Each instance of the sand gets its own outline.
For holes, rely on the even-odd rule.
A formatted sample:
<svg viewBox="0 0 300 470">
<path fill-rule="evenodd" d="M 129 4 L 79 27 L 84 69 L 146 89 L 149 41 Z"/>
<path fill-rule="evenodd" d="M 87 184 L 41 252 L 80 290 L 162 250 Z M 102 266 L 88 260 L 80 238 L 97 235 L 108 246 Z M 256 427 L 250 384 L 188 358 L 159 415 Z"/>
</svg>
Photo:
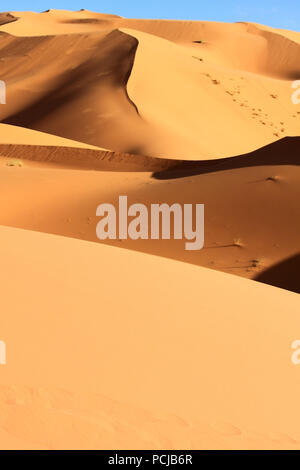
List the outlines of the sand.
<svg viewBox="0 0 300 470">
<path fill-rule="evenodd" d="M 75 12 L 50 10 L 42 13 L 18 12 L 0 13 L 0 77 L 7 85 L 6 105 L 0 105 L 0 204 L 1 308 L 0 339 L 6 343 L 7 363 L 0 366 L 0 449 L 300 449 L 300 433 L 298 429 L 299 365 L 292 364 L 292 342 L 300 338 L 299 295 L 300 168 L 300 107 L 292 103 L 293 82 L 300 79 L 300 33 L 245 22 L 232 24 L 196 21 L 136 20 L 86 11 Z M 96 236 L 96 207 L 103 202 L 117 204 L 119 195 L 126 195 L 131 203 L 205 203 L 205 244 L 201 251 L 185 252 L 183 240 L 120 240 L 100 242 Z"/>
<path fill-rule="evenodd" d="M 11 446 L 53 448 L 223 448 L 298 448 L 300 440 L 298 424 L 299 370 L 291 361 L 291 345 L 300 328 L 298 295 L 277 288 L 187 264 L 113 247 L 18 229 L 1 227 L 1 285 L 5 285 L 1 298 L 1 311 L 6 313 L 1 320 L 1 334 L 6 338 L 8 363 L 1 371 L 1 447 Z"/>
<path fill-rule="evenodd" d="M 300 45 L 299 34 L 291 39 L 283 32 L 246 23 L 226 24 L 203 22 L 189 22 L 146 20 L 130 20 L 99 15 L 85 11 L 77 12 L 52 11 L 41 14 L 12 12 L 17 21 L 0 26 L 2 33 L 1 74 L 8 82 L 7 105 L 0 110 L 3 122 L 33 129 L 117 151 L 169 158 L 194 160 L 223 158 L 249 152 L 287 136 L 298 136 L 300 117 L 291 100 L 291 83 L 300 76 Z M 57 50 L 65 51 L 58 58 Z M 72 115 L 72 119 L 65 119 L 66 115 Z"/>
</svg>

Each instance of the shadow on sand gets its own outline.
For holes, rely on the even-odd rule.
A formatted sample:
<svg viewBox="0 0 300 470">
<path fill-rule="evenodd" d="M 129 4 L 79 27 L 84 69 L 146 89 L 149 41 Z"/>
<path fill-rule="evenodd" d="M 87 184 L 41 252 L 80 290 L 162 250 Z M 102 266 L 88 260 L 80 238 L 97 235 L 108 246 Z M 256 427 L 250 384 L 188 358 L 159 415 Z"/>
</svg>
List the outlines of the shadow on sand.
<svg viewBox="0 0 300 470">
<path fill-rule="evenodd" d="M 187 177 L 201 174 L 248 167 L 279 165 L 300 165 L 300 137 L 287 137 L 280 140 L 252 152 L 243 155 L 216 160 L 194 161 L 179 161 L 178 164 L 170 169 L 154 173 L 152 177 L 156 179 L 163 180 L 173 179 Z"/>
<path fill-rule="evenodd" d="M 254 280 L 292 291 L 300 294 L 300 253 L 299 253 L 267 269 L 258 275 Z"/>
</svg>

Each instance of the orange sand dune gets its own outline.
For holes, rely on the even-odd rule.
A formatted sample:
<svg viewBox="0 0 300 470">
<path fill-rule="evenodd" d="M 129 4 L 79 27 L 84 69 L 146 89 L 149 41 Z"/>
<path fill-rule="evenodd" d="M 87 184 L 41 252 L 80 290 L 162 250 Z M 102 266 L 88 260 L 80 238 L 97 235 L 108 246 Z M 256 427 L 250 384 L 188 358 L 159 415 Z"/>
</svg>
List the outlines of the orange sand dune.
<svg viewBox="0 0 300 470">
<path fill-rule="evenodd" d="M 0 124 L 0 158 L 3 164 L 14 166 L 17 162 L 18 166 L 29 165 L 58 168 L 66 168 L 95 170 L 142 171 L 162 171 L 175 166 L 178 162 L 173 160 L 154 158 L 141 155 L 112 152 L 105 149 L 80 142 L 62 138 L 57 136 L 7 124 Z"/>
<path fill-rule="evenodd" d="M 121 155 L 91 150 L 51 147 L 0 146 L 0 153 L 6 151 L 6 156 L 14 156 L 20 159 L 4 158 L 0 170 L 0 224 L 83 239 L 100 243 L 96 236 L 96 226 L 99 219 L 96 215 L 96 207 L 102 203 L 111 203 L 118 207 L 118 195 L 128 195 L 128 204 L 139 202 L 150 208 L 150 203 L 205 203 L 205 242 L 204 249 L 194 252 L 184 250 L 184 243 L 180 240 L 119 240 L 106 242 L 114 245 L 176 259 L 251 278 L 299 252 L 300 210 L 299 204 L 300 194 L 300 168 L 298 163 L 299 138 L 290 138 L 276 143 L 250 154 L 234 158 L 203 163 L 183 162 L 174 167 L 175 161 L 149 159 L 131 155 Z M 58 164 L 65 168 L 75 168 L 77 158 L 77 168 L 90 168 L 106 170 L 97 172 L 56 170 Z M 28 161 L 20 158 L 28 155 L 39 168 L 31 169 Z M 164 162 L 175 168 L 162 171 L 156 171 Z M 281 282 L 283 288 L 287 285 L 283 278 Z M 51 170 L 44 168 L 52 164 Z M 299 286 L 299 279 L 294 282 Z"/>
<path fill-rule="evenodd" d="M 123 30 L 134 35 L 139 41 L 134 67 L 128 83 L 128 93 L 137 106 L 142 117 L 156 123 L 177 146 L 177 150 L 173 150 L 173 156 L 195 160 L 227 157 L 251 151 L 287 135 L 299 135 L 300 119 L 291 100 L 291 82 L 284 79 L 276 79 L 262 75 L 245 73 L 216 63 L 206 54 L 202 55 L 200 50 L 186 50 L 165 40 L 131 30 Z M 188 83 L 187 87 L 182 87 L 182 83 Z M 197 59 L 205 57 L 201 62 Z"/>
<path fill-rule="evenodd" d="M 193 45 L 200 52 L 205 52 L 206 49 L 219 55 L 219 60 L 221 59 L 232 67 L 249 72 L 260 73 L 281 78 L 291 79 L 299 77 L 300 33 L 284 31 L 250 23 L 234 23 L 236 24 L 195 21 L 129 20 L 122 21 L 129 28 L 136 29 L 186 46 Z"/>
<path fill-rule="evenodd" d="M 300 42 L 289 38 L 283 31 L 245 23 L 231 24 L 125 19 L 86 12 L 51 11 L 47 13 L 12 13 L 18 20 L 1 27 L 0 43 L 3 79 L 7 80 L 8 105 L 0 110 L 2 121 L 121 152 L 143 154 L 151 156 L 194 160 L 223 158 L 249 152 L 286 136 L 299 134 L 299 116 L 291 99 L 292 81 L 300 77 Z M 72 115 L 72 120 L 66 120 L 64 115 Z"/>
<path fill-rule="evenodd" d="M 299 301 L 300 163 L 300 106 L 291 98 L 300 77 L 300 33 L 244 22 L 233 24 L 197 21 L 138 20 L 86 11 L 48 10 L 42 13 L 26 12 L 0 13 L 0 267 L 0 449 L 300 449 L 298 402 L 300 390 L 298 352 L 291 347 L 300 335 Z M 119 195 L 128 195 L 128 204 L 200 204 L 205 206 L 205 247 L 198 251 L 185 251 L 185 240 L 120 240 L 100 242 L 96 237 L 96 209 L 100 203 L 118 204 Z M 6 348 L 7 363 L 3 365 L 3 344 Z"/>
<path fill-rule="evenodd" d="M 0 402 L 2 411 L 0 422 L 1 447 L 38 448 L 202 448 L 300 448 L 300 434 L 298 425 L 299 369 L 291 362 L 291 344 L 300 331 L 299 298 L 296 294 L 236 277 L 189 265 L 103 245 L 2 227 L 0 231 L 1 285 L 6 285 L 1 295 L 1 334 L 7 345 L 7 365 L 1 368 Z"/>
<path fill-rule="evenodd" d="M 125 151 L 129 153 L 148 153 L 137 151 L 145 149 L 142 138 L 146 138 L 147 130 L 134 105 L 128 97 L 125 86 L 131 69 L 137 43 L 135 39 L 118 31 L 113 31 L 106 36 L 102 33 L 92 35 L 64 36 L 36 38 L 15 38 L 9 35 L 2 36 L 3 50 L 2 57 L 3 67 L 2 76 L 7 82 L 7 105 L 0 108 L 2 122 L 33 129 L 117 151 Z M 23 54 L 15 56 L 22 46 Z M 59 49 L 64 52 L 58 60 Z M 70 115 L 73 119 L 66 119 L 65 115 Z M 116 131 L 114 122 L 118 123 Z M 137 132 L 140 132 L 140 143 Z M 10 81 L 14 84 L 10 88 Z"/>
</svg>

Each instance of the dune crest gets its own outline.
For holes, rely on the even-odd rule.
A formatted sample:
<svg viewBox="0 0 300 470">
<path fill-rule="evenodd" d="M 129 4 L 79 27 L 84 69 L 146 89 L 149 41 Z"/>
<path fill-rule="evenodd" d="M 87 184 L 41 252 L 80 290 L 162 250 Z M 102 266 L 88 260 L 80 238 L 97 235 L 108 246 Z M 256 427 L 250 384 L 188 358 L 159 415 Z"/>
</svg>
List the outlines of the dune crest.
<svg viewBox="0 0 300 470">
<path fill-rule="evenodd" d="M 299 305 L 300 161 L 300 33 L 245 22 L 233 23 L 131 19 L 87 11 L 47 10 L 43 12 L 0 12 L 0 284 L 0 449 L 300 449 L 299 413 L 300 329 Z M 96 231 L 99 221 L 98 207 L 117 207 L 120 195 L 146 215 L 143 222 L 145 228 L 152 204 L 177 204 L 176 209 L 204 205 L 204 247 L 194 251 L 184 250 L 185 242 L 180 237 L 127 237 L 112 227 L 113 238 L 99 241 Z"/>
<path fill-rule="evenodd" d="M 161 158 L 199 160 L 223 158 L 249 152 L 287 136 L 299 135 L 300 116 L 291 100 L 291 84 L 299 77 L 300 42 L 278 30 L 248 23 L 225 24 L 218 23 L 151 20 L 132 20 L 83 11 L 77 12 L 51 11 L 45 14 L 27 13 L 15 13 L 18 21 L 0 27 L 1 35 L 0 39 L 2 75 L 7 84 L 8 106 L 0 108 L 0 118 L 3 122 L 37 130 L 119 152 L 142 154 Z M 72 113 L 72 122 L 63 117 Z M 44 25 L 41 34 L 38 25 Z M 64 53 L 57 56 L 58 49 Z M 48 60 L 44 60 L 46 51 Z M 22 50 L 22 55 L 15 52 Z"/>
</svg>

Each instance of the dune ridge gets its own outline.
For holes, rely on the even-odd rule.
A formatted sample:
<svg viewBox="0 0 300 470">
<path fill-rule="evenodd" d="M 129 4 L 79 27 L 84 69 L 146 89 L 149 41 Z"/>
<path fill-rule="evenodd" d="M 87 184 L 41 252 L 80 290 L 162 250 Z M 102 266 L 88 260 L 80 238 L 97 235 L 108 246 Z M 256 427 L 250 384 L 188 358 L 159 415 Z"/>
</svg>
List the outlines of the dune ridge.
<svg viewBox="0 0 300 470">
<path fill-rule="evenodd" d="M 295 235 L 297 223 L 283 231 L 268 212 L 283 190 L 282 200 L 290 206 L 288 220 L 298 220 L 299 215 L 294 200 L 298 195 L 292 169 L 299 165 L 299 125 L 300 113 L 291 101 L 291 83 L 298 55 L 298 36 L 261 25 L 245 23 L 227 24 L 204 22 L 134 20 L 84 11 L 72 12 L 52 10 L 43 14 L 17 13 L 18 23 L 1 29 L 2 53 L 1 59 L 8 81 L 8 105 L 1 107 L 0 150 L 4 167 L 1 176 L 15 189 L 23 175 L 16 176 L 20 169 L 29 179 L 29 184 L 23 183 L 27 192 L 35 180 L 35 191 L 40 191 L 40 175 L 36 178 L 29 171 L 30 165 L 45 170 L 45 181 L 51 181 L 58 176 L 48 174 L 48 170 L 64 169 L 65 186 L 72 192 L 73 183 L 81 189 L 82 201 L 77 218 L 69 206 L 69 195 L 65 196 L 66 210 L 58 200 L 54 208 L 54 216 L 58 211 L 68 223 L 30 219 L 37 202 L 29 196 L 25 206 L 16 194 L 13 199 L 28 216 L 20 218 L 18 208 L 11 214 L 3 206 L 0 223 L 95 241 L 95 209 L 99 203 L 114 200 L 104 172 L 116 173 L 110 184 L 114 191 L 129 191 L 130 197 L 138 197 L 141 202 L 157 201 L 159 197 L 175 203 L 178 194 L 188 195 L 187 202 L 200 201 L 209 205 L 217 223 L 208 221 L 207 247 L 192 257 L 175 245 L 123 242 L 123 246 L 253 278 L 299 251 Z M 231 180 L 234 194 L 223 196 L 229 208 L 238 206 L 232 197 L 239 198 L 238 188 L 242 181 L 245 207 L 251 208 L 251 196 L 261 208 L 247 223 L 239 207 L 240 223 L 227 208 L 223 209 L 232 228 L 226 229 L 226 218 L 218 216 L 217 205 L 224 206 L 218 195 L 218 186 Z M 98 170 L 100 175 L 80 177 L 87 184 L 84 188 L 72 170 Z M 44 60 L 44 50 L 55 60 L 55 66 Z M 11 198 L 11 191 L 5 183 L 2 196 Z M 41 198 L 47 205 L 53 200 L 50 193 Z M 46 25 L 53 30 L 40 32 L 37 25 Z M 137 178 L 121 172 L 146 173 Z M 271 233 L 269 222 L 279 227 L 277 232 Z M 104 190 L 89 194 L 99 183 Z M 57 49 L 62 49 L 67 53 L 57 58 Z M 261 235 L 260 243 L 254 241 L 257 230 Z M 213 191 L 206 184 L 210 174 Z M 235 240 L 242 240 L 243 247 L 235 246 Z M 16 167 L 16 172 L 7 172 L 7 167 Z M 280 213 L 285 219 L 283 206 L 280 202 Z M 267 57 L 273 57 L 274 49 L 278 49 L 270 64 Z M 250 52 L 246 56 L 243 52 L 246 46 Z M 31 22 L 30 34 L 27 29 L 27 22 Z M 28 36 L 12 36 L 18 32 Z M 70 25 L 78 29 L 68 31 Z"/>
<path fill-rule="evenodd" d="M 14 17 L 11 13 L 0 13 L 0 26 L 9 23 L 16 21 L 17 21 L 18 18 Z"/>
<path fill-rule="evenodd" d="M 97 150 L 86 148 L 80 148 L 63 146 L 30 145 L 0 144 L 0 157 L 11 159 L 23 160 L 47 165 L 51 164 L 54 168 L 61 167 L 67 169 L 82 169 L 104 171 L 140 171 L 153 172 L 166 170 L 178 164 L 176 160 L 163 159 L 152 157 L 148 157 L 144 155 L 130 154 L 101 150 Z"/>
<path fill-rule="evenodd" d="M 299 354 L 292 348 L 299 336 L 300 128 L 300 108 L 292 102 L 293 83 L 300 78 L 300 33 L 242 21 L 234 24 L 216 22 L 130 19 L 83 10 L 77 11 L 14 12 L 0 13 L 0 80 L 6 81 L 6 105 L 0 105 L 0 325 L 0 342 L 6 345 L 7 364 L 0 364 L 0 449 L 300 449 L 299 415 Z M 149 209 L 151 204 L 205 204 L 205 248 L 194 252 L 184 250 L 184 240 L 122 239 L 99 241 L 96 234 L 98 204 L 109 203 L 117 207 L 119 195 L 126 195 L 129 204 L 142 203 Z"/>
<path fill-rule="evenodd" d="M 299 63 L 300 43 L 288 38 L 281 31 L 250 24 L 224 24 L 204 22 L 185 22 L 112 18 L 83 11 L 75 12 L 54 11 L 45 14 L 19 13 L 18 21 L 1 27 L 2 75 L 7 82 L 8 106 L 0 108 L 0 118 L 3 122 L 37 130 L 119 152 L 143 154 L 156 157 L 197 160 L 224 158 L 249 152 L 287 136 L 298 136 L 300 115 L 291 102 L 291 84 L 300 74 Z M 68 22 L 79 22 L 79 28 L 71 33 L 58 31 Z M 44 28 L 42 37 L 34 26 L 45 22 L 52 27 L 51 32 Z M 64 120 L 63 116 L 72 112 L 72 122 Z M 101 22 L 96 24 L 82 21 L 97 19 Z M 64 50 L 64 55 L 57 56 L 57 50 Z M 15 26 L 24 37 L 16 35 Z M 27 28 L 26 21 L 30 22 L 30 32 Z M 24 50 L 21 57 L 16 50 Z M 49 59 L 45 62 L 45 50 Z M 189 85 L 182 87 L 183 82 Z"/>
</svg>

